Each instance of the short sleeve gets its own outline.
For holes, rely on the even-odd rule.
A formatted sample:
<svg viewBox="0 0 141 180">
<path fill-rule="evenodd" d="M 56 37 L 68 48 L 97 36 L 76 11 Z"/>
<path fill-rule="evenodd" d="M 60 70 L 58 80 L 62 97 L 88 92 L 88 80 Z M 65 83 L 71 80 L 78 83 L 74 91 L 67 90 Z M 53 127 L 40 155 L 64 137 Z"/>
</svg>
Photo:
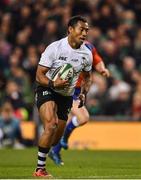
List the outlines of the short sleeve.
<svg viewBox="0 0 141 180">
<path fill-rule="evenodd" d="M 56 55 L 55 56 L 56 52 L 56 48 L 55 43 L 53 43 L 49 45 L 41 55 L 40 62 L 39 60 L 39 65 L 47 67 L 51 67 L 55 59 Z"/>
</svg>

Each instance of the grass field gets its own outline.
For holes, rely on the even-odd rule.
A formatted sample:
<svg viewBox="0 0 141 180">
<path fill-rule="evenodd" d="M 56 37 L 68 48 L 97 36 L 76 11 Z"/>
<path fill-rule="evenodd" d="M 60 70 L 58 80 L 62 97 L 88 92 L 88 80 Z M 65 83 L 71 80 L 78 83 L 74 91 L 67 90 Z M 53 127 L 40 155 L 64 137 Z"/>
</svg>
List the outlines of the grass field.
<svg viewBox="0 0 141 180">
<path fill-rule="evenodd" d="M 59 167 L 53 164 L 53 162 L 48 158 L 48 170 L 54 177 L 59 179 L 72 178 L 77 179 L 75 178 L 96 179 L 108 179 L 112 178 L 113 179 L 117 178 L 124 179 L 128 178 L 129 179 L 141 179 L 141 151 L 93 151 L 85 150 L 81 151 L 74 150 L 62 151 L 63 157 L 65 164 L 64 166 Z M 15 179 L 13 178 L 21 179 L 25 179 L 32 178 L 32 174 L 35 168 L 36 162 L 36 149 L 12 150 L 8 149 L 6 150 L 2 149 L 4 150 L 0 150 L 0 179 Z"/>
</svg>

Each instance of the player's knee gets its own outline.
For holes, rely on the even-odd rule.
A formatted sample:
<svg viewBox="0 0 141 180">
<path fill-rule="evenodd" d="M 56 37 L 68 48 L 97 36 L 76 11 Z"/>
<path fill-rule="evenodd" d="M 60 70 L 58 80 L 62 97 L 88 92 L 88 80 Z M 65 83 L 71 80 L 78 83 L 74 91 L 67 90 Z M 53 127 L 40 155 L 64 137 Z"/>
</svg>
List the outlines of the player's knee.
<svg viewBox="0 0 141 180">
<path fill-rule="evenodd" d="M 46 123 L 45 128 L 45 132 L 52 132 L 56 131 L 57 127 L 58 127 L 58 123 L 54 120 L 50 121 L 52 122 Z"/>
<path fill-rule="evenodd" d="M 81 124 L 82 125 L 86 124 L 89 120 L 89 114 L 83 114 L 83 115 L 80 120 Z"/>
</svg>

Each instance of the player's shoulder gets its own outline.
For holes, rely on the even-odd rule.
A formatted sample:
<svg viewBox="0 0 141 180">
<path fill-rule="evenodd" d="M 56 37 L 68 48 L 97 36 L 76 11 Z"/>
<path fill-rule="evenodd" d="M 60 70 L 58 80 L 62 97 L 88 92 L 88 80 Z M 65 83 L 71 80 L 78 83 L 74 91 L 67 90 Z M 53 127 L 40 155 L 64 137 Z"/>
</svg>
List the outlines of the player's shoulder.
<svg viewBox="0 0 141 180">
<path fill-rule="evenodd" d="M 90 51 L 92 52 L 95 48 L 95 47 L 91 42 L 87 41 L 84 42 L 84 47 Z"/>
<path fill-rule="evenodd" d="M 62 39 L 55 41 L 49 44 L 46 48 L 42 55 L 46 54 L 47 53 L 56 53 L 58 50 L 59 52 L 59 50 L 61 46 L 61 44 L 63 44 L 65 38 L 62 38 Z"/>
<path fill-rule="evenodd" d="M 66 40 L 66 38 L 61 38 L 63 39 L 60 39 L 51 43 L 48 47 L 57 48 L 59 48 L 61 44 L 63 44 Z"/>
</svg>

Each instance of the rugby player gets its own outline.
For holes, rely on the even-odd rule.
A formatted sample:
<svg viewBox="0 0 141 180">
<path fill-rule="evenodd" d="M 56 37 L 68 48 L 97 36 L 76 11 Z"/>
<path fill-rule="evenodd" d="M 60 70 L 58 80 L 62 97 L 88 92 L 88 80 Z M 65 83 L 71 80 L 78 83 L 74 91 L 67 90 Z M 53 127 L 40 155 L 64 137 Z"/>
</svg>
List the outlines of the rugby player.
<svg viewBox="0 0 141 180">
<path fill-rule="evenodd" d="M 33 174 L 35 177 L 50 178 L 53 176 L 46 170 L 46 158 L 52 145 L 56 145 L 59 141 L 64 131 L 65 126 L 68 118 L 68 114 L 72 106 L 73 100 L 73 96 L 76 84 L 78 79 L 81 72 L 83 72 L 83 80 L 85 85 L 89 84 L 90 80 L 90 74 L 92 66 L 93 57 L 91 52 L 84 42 L 88 34 L 89 26 L 87 20 L 83 17 L 79 16 L 75 16 L 70 19 L 68 23 L 68 36 L 52 43 L 48 46 L 42 54 L 37 68 L 36 77 L 37 84 L 36 93 L 36 102 L 38 109 L 40 118 L 43 124 L 44 130 L 40 138 L 38 143 L 37 166 Z M 53 81 L 52 75 L 55 70 L 66 63 L 72 64 L 74 71 L 74 75 L 72 81 L 70 82 L 66 80 L 62 80 L 59 75 L 55 81 Z M 83 90 L 81 93 L 83 94 Z"/>
</svg>

